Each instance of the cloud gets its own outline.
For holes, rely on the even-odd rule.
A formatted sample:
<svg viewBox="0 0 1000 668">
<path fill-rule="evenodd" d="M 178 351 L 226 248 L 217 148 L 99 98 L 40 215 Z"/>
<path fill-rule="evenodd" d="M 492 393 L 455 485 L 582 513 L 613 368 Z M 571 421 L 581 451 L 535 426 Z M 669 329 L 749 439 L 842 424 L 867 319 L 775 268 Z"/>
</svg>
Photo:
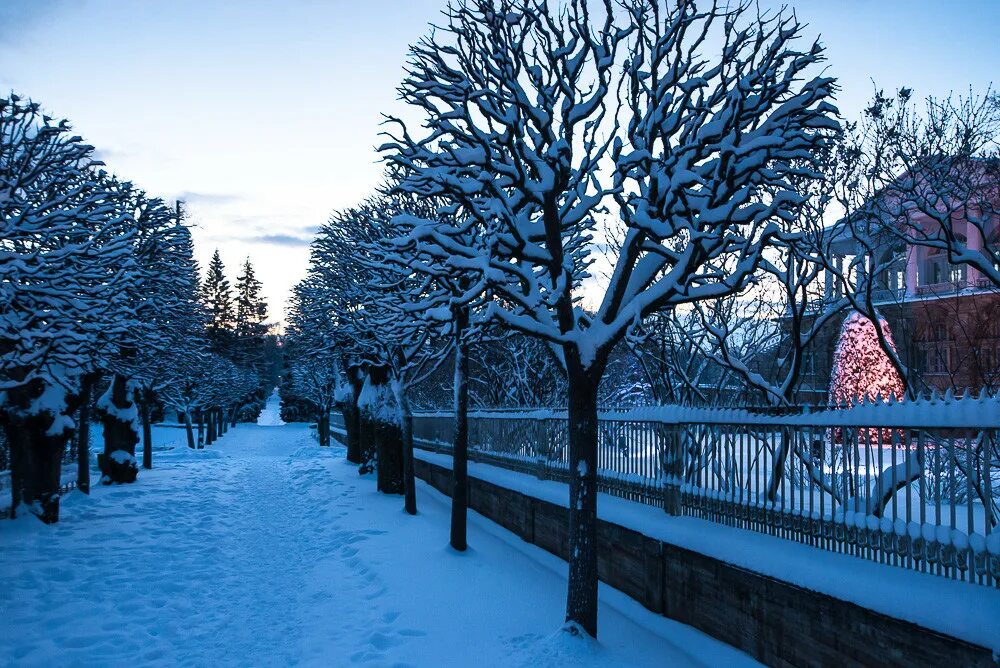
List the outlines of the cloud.
<svg viewBox="0 0 1000 668">
<path fill-rule="evenodd" d="M 307 246 L 311 243 L 311 239 L 285 234 L 273 234 L 269 235 L 261 235 L 245 238 L 244 240 L 250 243 L 291 246 Z"/>
<path fill-rule="evenodd" d="M 115 159 L 119 159 L 129 157 L 135 154 L 134 151 L 123 149 L 108 148 L 95 148 L 93 155 L 97 159 L 104 162 L 114 161 Z"/>
<path fill-rule="evenodd" d="M 227 193 L 203 193 L 187 191 L 176 195 L 174 199 L 179 199 L 189 204 L 200 205 L 222 205 L 237 202 L 242 200 L 243 196 Z"/>
</svg>

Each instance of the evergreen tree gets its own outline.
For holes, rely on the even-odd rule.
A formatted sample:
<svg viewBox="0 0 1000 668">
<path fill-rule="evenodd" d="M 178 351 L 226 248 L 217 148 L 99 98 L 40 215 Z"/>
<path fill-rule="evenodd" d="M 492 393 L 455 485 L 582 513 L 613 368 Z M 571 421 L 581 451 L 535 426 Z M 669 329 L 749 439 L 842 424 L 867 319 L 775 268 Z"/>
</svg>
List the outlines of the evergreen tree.
<svg viewBox="0 0 1000 668">
<path fill-rule="evenodd" d="M 256 277 L 250 261 L 248 257 L 243 266 L 243 271 L 237 280 L 236 286 L 234 331 L 237 340 L 236 351 L 238 363 L 256 367 L 259 373 L 264 371 L 260 368 L 263 362 L 264 338 L 267 332 L 267 307 L 266 302 L 260 295 L 262 284 Z"/>
<path fill-rule="evenodd" d="M 853 312 L 844 320 L 834 355 L 829 394 L 830 405 L 849 406 L 865 401 L 886 400 L 890 398 L 903 399 L 905 391 L 903 380 L 880 345 L 877 332 L 873 321 L 861 313 Z M 879 318 L 880 328 L 890 347 L 895 350 L 888 324 L 883 318 Z"/>
<path fill-rule="evenodd" d="M 210 262 L 205 280 L 201 287 L 201 299 L 207 311 L 208 320 L 206 331 L 210 343 L 215 351 L 221 353 L 229 349 L 234 325 L 234 309 L 231 285 L 225 275 L 225 268 L 217 249 Z"/>
</svg>

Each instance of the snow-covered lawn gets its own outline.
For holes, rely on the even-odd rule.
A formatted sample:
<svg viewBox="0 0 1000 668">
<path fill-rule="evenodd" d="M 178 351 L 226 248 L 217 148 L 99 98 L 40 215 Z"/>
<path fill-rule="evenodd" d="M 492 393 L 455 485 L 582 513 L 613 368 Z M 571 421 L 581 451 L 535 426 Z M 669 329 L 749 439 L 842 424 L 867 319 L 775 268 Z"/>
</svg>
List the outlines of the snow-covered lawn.
<svg viewBox="0 0 1000 668">
<path fill-rule="evenodd" d="M 60 524 L 49 528 L 30 517 L 0 523 L 0 660 L 19 665 L 310 665 L 477 666 L 512 665 L 732 665 L 753 663 L 748 657 L 692 629 L 655 615 L 625 596 L 601 585 L 601 638 L 598 644 L 559 631 L 565 600 L 566 564 L 473 513 L 470 524 L 470 552 L 461 555 L 447 548 L 449 500 L 422 483 L 418 487 L 419 516 L 404 515 L 401 498 L 378 495 L 372 478 L 358 476 L 340 448 L 321 449 L 304 424 L 279 426 L 239 425 L 206 451 L 183 448 L 184 430 L 157 428 L 157 440 L 181 447 L 157 452 L 153 471 L 142 471 L 135 485 L 95 488 L 91 498 L 74 491 L 64 499 Z"/>
</svg>

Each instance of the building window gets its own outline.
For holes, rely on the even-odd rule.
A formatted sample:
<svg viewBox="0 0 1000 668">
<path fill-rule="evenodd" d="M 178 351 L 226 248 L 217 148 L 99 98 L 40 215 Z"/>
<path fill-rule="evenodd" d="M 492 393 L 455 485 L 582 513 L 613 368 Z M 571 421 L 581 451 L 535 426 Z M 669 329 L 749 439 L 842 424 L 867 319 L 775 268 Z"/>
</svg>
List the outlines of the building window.
<svg viewBox="0 0 1000 668">
<path fill-rule="evenodd" d="M 933 334 L 935 335 L 933 340 L 942 341 L 946 341 L 951 340 L 951 332 L 947 325 L 943 323 L 934 324 Z"/>
<path fill-rule="evenodd" d="M 944 347 L 932 347 L 926 351 L 927 367 L 927 373 L 934 374 L 944 374 L 949 372 L 950 366 L 950 352 L 948 348 Z"/>
<path fill-rule="evenodd" d="M 806 376 L 814 376 L 816 373 L 816 355 L 811 352 L 807 351 L 803 353 L 802 374 Z"/>
<path fill-rule="evenodd" d="M 928 251 L 925 263 L 923 275 L 923 285 L 932 285 L 941 283 L 947 280 L 946 266 L 947 260 L 944 251 L 940 249 L 933 248 Z"/>
</svg>

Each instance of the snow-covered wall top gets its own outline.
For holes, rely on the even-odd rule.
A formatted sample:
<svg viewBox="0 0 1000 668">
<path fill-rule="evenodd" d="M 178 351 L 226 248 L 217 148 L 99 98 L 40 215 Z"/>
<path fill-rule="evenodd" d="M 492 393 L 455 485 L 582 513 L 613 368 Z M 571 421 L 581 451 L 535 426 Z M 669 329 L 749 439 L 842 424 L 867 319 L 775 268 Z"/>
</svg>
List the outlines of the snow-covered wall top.
<svg viewBox="0 0 1000 668">
<path fill-rule="evenodd" d="M 599 414 L 600 420 L 657 422 L 667 424 L 740 424 L 776 426 L 806 426 L 829 427 L 845 426 L 866 427 L 961 428 L 1000 428 L 1000 398 L 968 395 L 958 399 L 950 393 L 911 401 L 865 401 L 849 407 L 806 410 L 802 414 L 786 415 L 772 415 L 750 409 L 732 408 L 700 408 L 674 405 L 642 407 L 621 411 L 604 411 Z M 469 418 L 520 419 L 567 419 L 566 411 L 546 410 L 525 411 L 472 411 Z M 453 417 L 451 412 L 416 413 L 414 417 Z"/>
</svg>

